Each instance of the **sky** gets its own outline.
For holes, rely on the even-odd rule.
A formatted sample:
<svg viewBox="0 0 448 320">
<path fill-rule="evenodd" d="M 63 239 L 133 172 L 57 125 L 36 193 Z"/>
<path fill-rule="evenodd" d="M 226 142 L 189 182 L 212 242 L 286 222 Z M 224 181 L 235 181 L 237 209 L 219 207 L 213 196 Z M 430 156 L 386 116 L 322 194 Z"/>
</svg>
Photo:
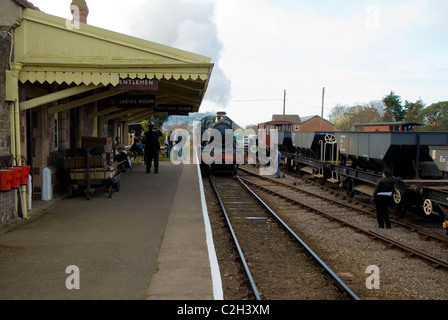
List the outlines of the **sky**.
<svg viewBox="0 0 448 320">
<path fill-rule="evenodd" d="M 332 108 L 338 104 L 352 106 L 356 104 L 379 100 L 393 91 L 404 100 L 414 102 L 421 98 L 427 106 L 440 101 L 448 101 L 448 0 L 208 0 L 87 0 L 89 9 L 88 24 L 185 50 L 210 57 L 215 65 L 207 92 L 199 112 L 226 111 L 229 117 L 242 126 L 270 121 L 273 114 L 282 114 L 284 106 L 286 114 L 297 114 L 302 117 L 322 114 L 328 119 Z M 40 9 L 49 14 L 71 19 L 70 6 L 71 0 L 29 0 Z"/>
</svg>

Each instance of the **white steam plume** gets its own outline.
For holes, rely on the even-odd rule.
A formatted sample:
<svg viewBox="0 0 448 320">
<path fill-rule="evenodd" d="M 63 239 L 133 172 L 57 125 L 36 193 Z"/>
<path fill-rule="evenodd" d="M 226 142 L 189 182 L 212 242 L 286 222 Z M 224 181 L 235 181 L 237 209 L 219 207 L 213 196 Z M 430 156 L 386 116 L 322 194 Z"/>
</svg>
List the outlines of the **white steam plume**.
<svg viewBox="0 0 448 320">
<path fill-rule="evenodd" d="M 180 49 L 212 58 L 212 62 L 215 64 L 206 95 L 205 100 L 213 102 L 218 105 L 225 107 L 230 98 L 231 83 L 222 70 L 219 65 L 219 61 L 223 48 L 223 44 L 219 39 L 216 25 L 214 21 L 214 12 L 215 6 L 212 1 L 196 0 L 153 0 L 149 1 L 144 1 L 138 6 L 139 14 L 135 14 L 136 18 L 131 28 L 132 33 L 140 37 L 154 42 L 171 46 Z"/>
</svg>

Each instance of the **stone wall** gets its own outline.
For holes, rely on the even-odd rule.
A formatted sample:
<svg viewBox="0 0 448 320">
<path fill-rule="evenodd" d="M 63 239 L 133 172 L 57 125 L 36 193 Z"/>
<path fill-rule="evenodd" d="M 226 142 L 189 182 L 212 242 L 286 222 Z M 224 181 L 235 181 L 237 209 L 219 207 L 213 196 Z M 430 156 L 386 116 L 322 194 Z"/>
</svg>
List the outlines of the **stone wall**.
<svg viewBox="0 0 448 320">
<path fill-rule="evenodd" d="M 10 105 L 5 100 L 5 92 L 6 72 L 9 68 L 9 61 L 11 46 L 11 36 L 6 32 L 1 32 L 10 30 L 0 28 L 0 158 L 11 154 L 10 131 Z M 15 218 L 16 217 L 15 208 L 15 191 L 10 191 L 8 192 L 0 192 L 0 225 Z M 6 162 L 4 162 L 2 166 L 6 166 Z"/>
<path fill-rule="evenodd" d="M 9 60 L 11 45 L 11 38 L 9 34 L 5 32 L 1 32 L 0 28 L 0 155 L 6 155 L 10 154 L 11 150 L 10 141 L 10 119 L 9 115 L 10 111 L 9 104 L 5 100 L 5 93 L 6 71 L 9 67 Z"/>
</svg>

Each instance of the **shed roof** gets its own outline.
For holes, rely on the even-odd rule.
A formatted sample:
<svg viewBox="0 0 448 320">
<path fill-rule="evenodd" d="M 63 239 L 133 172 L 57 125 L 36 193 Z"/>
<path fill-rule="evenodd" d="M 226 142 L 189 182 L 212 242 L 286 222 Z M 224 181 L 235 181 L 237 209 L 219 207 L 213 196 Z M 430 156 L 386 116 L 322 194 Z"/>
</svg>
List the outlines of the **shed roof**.
<svg viewBox="0 0 448 320">
<path fill-rule="evenodd" d="M 295 124 L 289 121 L 285 121 L 281 120 L 283 121 L 273 121 L 262 123 L 259 124 L 262 125 L 290 125 Z"/>
<path fill-rule="evenodd" d="M 302 123 L 305 123 L 313 119 L 314 118 L 320 118 L 320 116 L 316 115 L 311 115 L 313 116 L 309 116 L 301 117 Z"/>
<path fill-rule="evenodd" d="M 281 115 L 273 115 L 272 117 L 272 121 L 287 121 L 291 122 L 295 124 L 299 124 L 302 122 L 300 117 L 298 116 L 300 115 L 287 115 L 289 114 L 283 115 L 283 114 Z"/>
</svg>

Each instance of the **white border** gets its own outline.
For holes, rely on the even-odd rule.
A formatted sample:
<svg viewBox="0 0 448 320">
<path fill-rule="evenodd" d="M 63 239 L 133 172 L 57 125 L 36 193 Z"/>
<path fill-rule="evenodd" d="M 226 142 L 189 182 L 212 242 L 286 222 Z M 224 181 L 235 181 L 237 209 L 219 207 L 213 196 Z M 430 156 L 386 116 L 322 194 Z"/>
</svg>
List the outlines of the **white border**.
<svg viewBox="0 0 448 320">
<path fill-rule="evenodd" d="M 201 196 L 201 200 L 206 236 L 206 241 L 207 245 L 210 264 L 212 280 L 214 300 L 224 300 L 223 295 L 222 282 L 220 274 L 219 266 L 217 258 L 212 235 L 212 231 L 209 218 L 208 213 L 203 186 L 203 183 L 198 159 L 197 165 L 197 169 L 199 181 L 199 187 Z"/>
</svg>

